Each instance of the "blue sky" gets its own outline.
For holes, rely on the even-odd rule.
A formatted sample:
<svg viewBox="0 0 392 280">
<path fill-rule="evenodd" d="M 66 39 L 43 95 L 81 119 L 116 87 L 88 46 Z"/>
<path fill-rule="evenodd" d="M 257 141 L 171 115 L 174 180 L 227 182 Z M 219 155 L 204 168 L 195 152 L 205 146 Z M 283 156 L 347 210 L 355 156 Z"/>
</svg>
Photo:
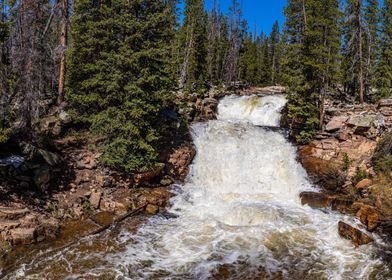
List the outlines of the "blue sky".
<svg viewBox="0 0 392 280">
<path fill-rule="evenodd" d="M 284 21 L 283 10 L 286 4 L 286 0 L 242 0 L 243 16 L 248 22 L 250 30 L 253 31 L 254 29 L 254 24 L 256 24 L 258 34 L 262 31 L 268 34 L 270 33 L 273 24 L 277 19 L 281 25 Z M 220 1 L 220 4 L 223 11 L 227 11 L 231 1 L 230 0 L 217 0 L 217 4 Z M 206 0 L 207 9 L 210 9 L 212 6 L 213 0 Z"/>
<path fill-rule="evenodd" d="M 242 0 L 243 13 L 243 17 L 248 21 L 250 31 L 254 31 L 254 23 L 257 27 L 257 33 L 263 32 L 269 34 L 271 30 L 273 24 L 277 19 L 281 26 L 284 21 L 283 9 L 286 4 L 286 0 Z M 227 12 L 230 5 L 231 0 L 217 0 L 217 3 L 221 2 L 220 3 L 221 8 L 223 12 Z M 212 6 L 213 0 L 206 0 L 206 7 L 209 11 Z"/>
</svg>

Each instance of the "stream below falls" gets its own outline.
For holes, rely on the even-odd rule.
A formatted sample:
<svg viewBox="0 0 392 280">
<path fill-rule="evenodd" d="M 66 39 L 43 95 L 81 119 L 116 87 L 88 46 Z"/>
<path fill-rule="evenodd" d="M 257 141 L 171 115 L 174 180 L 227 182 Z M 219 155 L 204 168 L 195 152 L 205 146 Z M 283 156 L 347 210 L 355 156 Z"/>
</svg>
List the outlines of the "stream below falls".
<svg viewBox="0 0 392 280">
<path fill-rule="evenodd" d="M 270 128 L 279 126 L 280 112 L 286 102 L 283 96 L 246 97 L 228 96 L 221 100 L 218 109 L 218 119 L 203 123 L 197 123 L 191 126 L 197 153 L 185 185 L 172 188 L 176 195 L 172 200 L 172 206 L 165 215 L 151 217 L 135 230 L 130 230 L 126 220 L 120 227 L 98 236 L 86 238 L 68 248 L 47 253 L 38 252 L 5 278 L 8 279 L 242 279 L 392 279 L 390 264 L 382 258 L 383 242 L 375 235 L 376 242 L 356 248 L 347 240 L 340 238 L 336 224 L 341 220 L 354 225 L 358 223 L 355 219 L 329 210 L 317 210 L 300 204 L 299 192 L 314 189 L 301 165 L 296 160 L 296 150 L 280 130 Z"/>
</svg>

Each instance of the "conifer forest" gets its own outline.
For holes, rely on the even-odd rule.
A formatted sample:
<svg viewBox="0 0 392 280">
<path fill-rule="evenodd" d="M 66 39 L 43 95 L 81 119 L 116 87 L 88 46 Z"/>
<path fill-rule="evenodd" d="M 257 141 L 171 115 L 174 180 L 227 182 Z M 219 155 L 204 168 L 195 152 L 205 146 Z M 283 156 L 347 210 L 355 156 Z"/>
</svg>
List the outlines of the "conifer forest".
<svg viewBox="0 0 392 280">
<path fill-rule="evenodd" d="M 392 0 L 287 0 L 279 17 L 264 31 L 247 17 L 244 4 L 262 12 L 264 0 L 0 0 L 0 278 L 19 279 L 392 279 Z"/>
</svg>

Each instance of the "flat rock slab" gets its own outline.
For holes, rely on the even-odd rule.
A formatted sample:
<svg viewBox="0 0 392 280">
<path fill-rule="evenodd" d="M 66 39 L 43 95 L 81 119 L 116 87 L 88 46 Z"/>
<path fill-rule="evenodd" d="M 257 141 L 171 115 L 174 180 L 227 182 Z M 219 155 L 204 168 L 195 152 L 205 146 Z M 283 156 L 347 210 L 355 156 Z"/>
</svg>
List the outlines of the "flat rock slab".
<svg viewBox="0 0 392 280">
<path fill-rule="evenodd" d="M 10 230 L 10 234 L 12 239 L 12 243 L 15 245 L 22 244 L 30 244 L 34 242 L 35 237 L 36 233 L 36 229 L 34 228 L 18 228 Z"/>
<path fill-rule="evenodd" d="M 18 208 L 8 207 L 0 207 L 0 219 L 11 219 L 9 220 L 17 219 L 27 214 L 30 211 L 26 208 L 22 209 Z"/>
<path fill-rule="evenodd" d="M 336 116 L 331 119 L 326 126 L 326 131 L 331 132 L 340 130 L 345 124 L 348 119 L 348 117 L 344 116 Z"/>
<path fill-rule="evenodd" d="M 374 241 L 374 239 L 365 233 L 360 230 L 349 225 L 341 221 L 338 224 L 339 235 L 342 237 L 352 241 L 353 244 L 358 247 L 359 246 L 368 244 Z"/>
</svg>

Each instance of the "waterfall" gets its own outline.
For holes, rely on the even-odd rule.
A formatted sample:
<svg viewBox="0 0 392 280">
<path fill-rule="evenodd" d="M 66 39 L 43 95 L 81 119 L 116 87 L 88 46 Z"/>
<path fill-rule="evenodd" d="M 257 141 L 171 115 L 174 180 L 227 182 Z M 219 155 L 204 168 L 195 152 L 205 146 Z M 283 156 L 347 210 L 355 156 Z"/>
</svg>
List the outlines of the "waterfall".
<svg viewBox="0 0 392 280">
<path fill-rule="evenodd" d="M 20 279 L 26 279 L 28 275 L 57 276 L 48 268 L 52 263 L 63 268 L 62 279 L 93 279 L 103 275 L 117 279 L 270 279 L 277 275 L 285 279 L 388 279 L 391 275 L 385 263 L 378 257 L 376 245 L 367 245 L 356 249 L 349 241 L 339 237 L 337 227 L 339 219 L 352 224 L 355 220 L 328 210 L 316 210 L 300 204 L 299 195 L 302 191 L 314 189 L 301 165 L 296 160 L 296 150 L 282 134 L 268 128 L 279 126 L 280 112 L 286 102 L 284 96 L 246 97 L 228 96 L 219 103 L 217 120 L 194 124 L 192 130 L 197 153 L 185 185 L 175 187 L 176 195 L 173 199 L 170 214 L 153 217 L 135 232 L 129 232 L 125 227 L 111 239 L 112 246 L 92 253 L 81 250 L 82 244 L 67 250 L 49 259 L 37 261 L 19 270 Z"/>
</svg>

